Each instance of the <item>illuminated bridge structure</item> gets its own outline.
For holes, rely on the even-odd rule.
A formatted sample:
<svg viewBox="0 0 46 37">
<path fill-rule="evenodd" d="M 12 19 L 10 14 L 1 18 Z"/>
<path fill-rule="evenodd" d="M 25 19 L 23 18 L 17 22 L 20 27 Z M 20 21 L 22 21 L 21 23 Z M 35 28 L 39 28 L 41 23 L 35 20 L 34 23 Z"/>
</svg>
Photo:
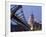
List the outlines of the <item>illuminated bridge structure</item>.
<svg viewBox="0 0 46 37">
<path fill-rule="evenodd" d="M 18 31 L 29 31 L 30 29 L 30 27 L 27 22 L 24 15 L 22 5 L 10 5 L 12 6 L 10 10 L 11 10 L 11 32 Z M 15 24 L 14 25 L 14 23 L 15 23 Z"/>
</svg>

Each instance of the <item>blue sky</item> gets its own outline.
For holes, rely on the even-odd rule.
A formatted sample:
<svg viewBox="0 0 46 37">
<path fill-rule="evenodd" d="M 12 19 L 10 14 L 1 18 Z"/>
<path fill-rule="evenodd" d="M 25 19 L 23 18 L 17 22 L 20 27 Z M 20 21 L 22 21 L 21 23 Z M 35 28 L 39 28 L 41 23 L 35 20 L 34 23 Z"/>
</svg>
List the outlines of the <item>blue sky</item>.
<svg viewBox="0 0 46 37">
<path fill-rule="evenodd" d="M 42 21 L 42 7 L 40 6 L 33 6 L 23 5 L 22 8 L 23 6 L 22 10 L 23 8 L 23 12 L 26 19 L 28 22 L 29 17 L 32 13 L 33 12 L 34 17 L 37 21 L 41 22 L 39 21 Z M 12 8 L 14 5 L 11 6 L 11 7 Z"/>
<path fill-rule="evenodd" d="M 34 17 L 35 19 L 36 17 L 36 20 L 40 22 L 42 19 L 42 7 L 40 6 L 23 6 L 23 11 L 27 21 L 29 17 L 32 13 L 33 11 Z"/>
</svg>

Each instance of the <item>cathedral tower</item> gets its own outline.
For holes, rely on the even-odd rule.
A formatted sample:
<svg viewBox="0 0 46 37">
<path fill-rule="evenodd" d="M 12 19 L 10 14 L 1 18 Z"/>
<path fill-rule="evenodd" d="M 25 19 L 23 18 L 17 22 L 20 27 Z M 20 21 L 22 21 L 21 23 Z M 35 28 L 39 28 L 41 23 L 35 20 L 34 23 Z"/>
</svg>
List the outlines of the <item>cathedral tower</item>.
<svg viewBox="0 0 46 37">
<path fill-rule="evenodd" d="M 30 26 L 30 30 L 33 30 L 34 21 L 34 17 L 33 12 L 29 18 L 28 23 Z"/>
</svg>

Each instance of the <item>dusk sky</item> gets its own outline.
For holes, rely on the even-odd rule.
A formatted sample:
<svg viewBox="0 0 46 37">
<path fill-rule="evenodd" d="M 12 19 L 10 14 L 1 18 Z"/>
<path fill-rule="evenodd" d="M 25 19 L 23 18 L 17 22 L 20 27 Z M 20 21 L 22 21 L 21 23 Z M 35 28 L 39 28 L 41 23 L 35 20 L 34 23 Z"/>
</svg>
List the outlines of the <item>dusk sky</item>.
<svg viewBox="0 0 46 37">
<path fill-rule="evenodd" d="M 21 6 L 23 7 L 22 10 L 23 8 L 23 12 L 26 19 L 28 21 L 30 15 L 31 17 L 32 11 L 34 16 L 34 17 L 38 22 L 42 21 L 42 7 L 40 6 L 33 6 L 29 5 L 31 6 L 25 5 Z M 21 12 L 19 10 L 16 12 Z M 11 6 L 12 9 L 13 6 L 15 5 Z"/>
<path fill-rule="evenodd" d="M 29 17 L 32 13 L 33 11 L 34 18 L 38 21 L 40 22 L 42 19 L 42 13 L 41 9 L 42 11 L 41 6 L 23 6 L 23 11 L 27 21 Z"/>
</svg>

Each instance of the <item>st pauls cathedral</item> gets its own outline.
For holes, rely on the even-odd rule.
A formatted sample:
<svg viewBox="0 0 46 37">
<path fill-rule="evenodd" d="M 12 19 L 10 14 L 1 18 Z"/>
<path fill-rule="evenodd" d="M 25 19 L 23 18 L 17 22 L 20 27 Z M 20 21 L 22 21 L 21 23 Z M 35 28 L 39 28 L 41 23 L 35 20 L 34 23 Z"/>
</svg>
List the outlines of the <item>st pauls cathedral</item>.
<svg viewBox="0 0 46 37">
<path fill-rule="evenodd" d="M 41 28 L 42 28 L 40 23 L 36 21 L 35 22 L 35 18 L 33 14 L 31 14 L 31 16 L 29 18 L 28 23 L 30 26 L 30 30 L 34 30 L 33 31 L 37 30 L 41 30 Z"/>
</svg>

